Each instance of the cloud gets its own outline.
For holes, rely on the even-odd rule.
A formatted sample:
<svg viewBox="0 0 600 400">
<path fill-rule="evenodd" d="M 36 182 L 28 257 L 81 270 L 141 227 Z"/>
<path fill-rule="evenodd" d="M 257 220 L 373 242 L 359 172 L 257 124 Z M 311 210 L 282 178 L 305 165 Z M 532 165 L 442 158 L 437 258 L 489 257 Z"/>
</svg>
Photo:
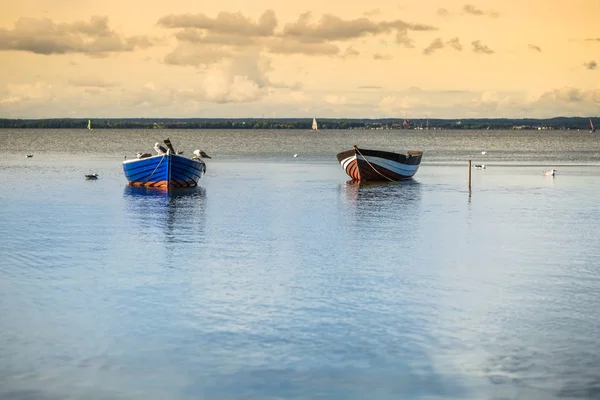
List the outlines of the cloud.
<svg viewBox="0 0 600 400">
<path fill-rule="evenodd" d="M 383 89 L 383 87 L 381 86 L 374 86 L 366 85 L 364 86 L 359 86 L 358 89 Z"/>
<path fill-rule="evenodd" d="M 475 15 L 483 15 L 485 14 L 482 10 L 478 9 L 473 5 L 469 4 L 467 4 L 463 7 L 463 11 L 468 14 Z"/>
<path fill-rule="evenodd" d="M 258 43 L 257 38 L 250 35 L 239 35 L 215 33 L 208 34 L 200 30 L 188 28 L 185 28 L 174 35 L 179 42 L 184 42 L 200 44 L 212 44 L 234 46 L 246 46 Z"/>
<path fill-rule="evenodd" d="M 462 46 L 460 42 L 458 37 L 455 37 L 446 42 L 446 44 L 458 51 L 462 51 Z"/>
<path fill-rule="evenodd" d="M 151 46 L 151 39 L 146 36 L 136 36 L 126 37 L 118 34 L 109 28 L 107 17 L 92 16 L 89 21 L 77 21 L 70 23 L 56 23 L 47 18 L 36 19 L 32 18 L 21 18 L 15 23 L 15 27 L 11 30 L 0 28 L 0 50 L 11 50 L 31 52 L 37 54 L 47 55 L 56 54 L 80 53 L 92 56 L 104 56 L 108 53 L 115 52 L 128 52 L 140 48 L 145 48 Z"/>
<path fill-rule="evenodd" d="M 316 23 L 310 24 L 311 13 L 305 13 L 300 16 L 296 22 L 285 25 L 283 32 L 283 37 L 289 37 L 308 42 L 337 41 L 341 41 L 359 38 L 369 35 L 376 35 L 388 33 L 394 30 L 403 29 L 421 31 L 429 31 L 438 29 L 432 26 L 423 24 L 414 24 L 399 20 L 384 21 L 374 22 L 365 17 L 352 20 L 344 20 L 341 18 L 330 14 L 326 14 Z"/>
<path fill-rule="evenodd" d="M 212 46 L 210 45 L 200 46 L 188 43 L 180 43 L 177 47 L 165 56 L 164 63 L 172 65 L 192 66 L 209 65 L 234 56 L 232 52 L 220 46 Z"/>
<path fill-rule="evenodd" d="M 437 50 L 442 49 L 447 45 L 454 49 L 458 51 L 462 51 L 462 46 L 458 37 L 456 37 L 449 40 L 444 43 L 440 37 L 434 40 L 423 50 L 423 54 L 429 55 Z"/>
<path fill-rule="evenodd" d="M 439 8 L 436 12 L 437 15 L 440 16 L 444 17 L 449 15 L 450 14 L 448 10 L 445 8 Z"/>
<path fill-rule="evenodd" d="M 407 29 L 398 29 L 396 36 L 396 43 L 403 45 L 408 48 L 414 48 L 414 41 L 408 37 L 408 33 Z"/>
<path fill-rule="evenodd" d="M 351 46 L 349 46 L 344 52 L 343 56 L 344 58 L 349 57 L 357 56 L 361 54 Z"/>
<path fill-rule="evenodd" d="M 584 65 L 587 69 L 592 70 L 597 68 L 597 64 L 596 62 L 592 60 L 592 61 L 585 63 L 584 64 Z"/>
<path fill-rule="evenodd" d="M 338 46 L 330 43 L 310 43 L 289 39 L 275 38 L 266 42 L 265 43 L 267 51 L 278 54 L 290 54 L 319 55 L 325 55 L 332 56 L 340 54 L 340 50 Z"/>
<path fill-rule="evenodd" d="M 600 89 L 584 90 L 573 87 L 562 87 L 564 88 L 557 89 L 543 93 L 535 103 L 537 103 L 547 108 L 552 108 L 565 107 L 575 109 L 582 106 L 582 110 L 600 106 Z"/>
<path fill-rule="evenodd" d="M 87 76 L 89 77 L 72 77 L 68 79 L 68 84 L 75 87 L 96 88 L 105 88 L 114 87 L 118 85 L 113 82 L 107 81 L 100 77 L 93 77 Z"/>
<path fill-rule="evenodd" d="M 475 41 L 471 42 L 473 49 L 474 52 L 479 53 L 488 54 L 492 54 L 495 52 L 487 46 L 482 44 L 481 44 L 479 40 Z"/>
<path fill-rule="evenodd" d="M 589 39 L 585 39 L 585 41 L 596 41 L 600 42 L 600 38 L 587 38 Z"/>
<path fill-rule="evenodd" d="M 536 45 L 530 44 L 529 43 L 528 48 L 531 50 L 535 51 L 540 52 L 542 51 L 541 47 L 540 47 Z"/>
<path fill-rule="evenodd" d="M 376 16 L 381 14 L 381 11 L 378 9 L 375 9 L 365 12 L 364 13 L 365 16 Z"/>
<path fill-rule="evenodd" d="M 310 13 L 300 14 L 296 21 L 285 25 L 281 30 L 277 31 L 277 19 L 273 10 L 266 10 L 256 23 L 240 13 L 219 13 L 214 19 L 202 14 L 169 15 L 158 19 L 158 25 L 168 29 L 177 29 L 175 36 L 179 45 L 164 58 L 166 63 L 180 65 L 205 65 L 217 62 L 224 58 L 234 57 L 237 53 L 252 46 L 274 54 L 300 54 L 312 56 L 322 55 L 346 57 L 359 54 L 349 46 L 344 53 L 339 49 L 339 42 L 353 40 L 370 35 L 388 34 L 397 31 L 397 42 L 409 47 L 413 45 L 407 34 L 408 30 L 419 31 L 435 30 L 436 28 L 427 24 L 411 23 L 400 20 L 380 21 L 376 22 L 364 17 L 351 20 L 346 20 L 330 14 L 323 15 L 319 21 L 312 22 Z"/>
<path fill-rule="evenodd" d="M 325 103 L 336 105 L 343 105 L 348 103 L 348 99 L 344 96 L 336 95 L 328 95 L 323 98 L 323 99 Z"/>
<path fill-rule="evenodd" d="M 376 52 L 373 56 L 373 59 L 376 60 L 391 60 L 394 58 L 390 55 L 388 55 L 377 53 Z"/>
<path fill-rule="evenodd" d="M 238 76 L 229 77 L 223 74 L 217 72 L 208 76 L 204 79 L 202 87 L 204 94 L 203 98 L 216 103 L 227 103 L 231 102 L 236 103 L 249 102 L 257 100 L 267 93 L 259 87 L 257 83 L 243 76 Z"/>
<path fill-rule="evenodd" d="M 463 13 L 474 16 L 486 16 L 494 17 L 494 18 L 498 16 L 498 13 L 494 11 L 484 11 L 471 4 L 467 4 L 462 8 L 463 12 Z"/>
<path fill-rule="evenodd" d="M 274 11 L 268 9 L 260 17 L 256 23 L 239 13 L 220 12 L 215 18 L 211 18 L 203 14 L 197 14 L 171 15 L 160 18 L 156 24 L 166 28 L 188 28 L 206 30 L 214 33 L 228 35 L 263 36 L 272 36 L 277 25 L 277 20 Z"/>
<path fill-rule="evenodd" d="M 429 55 L 436 51 L 436 50 L 444 48 L 444 44 L 442 40 L 443 39 L 437 38 L 431 42 L 423 51 L 423 54 Z"/>
</svg>

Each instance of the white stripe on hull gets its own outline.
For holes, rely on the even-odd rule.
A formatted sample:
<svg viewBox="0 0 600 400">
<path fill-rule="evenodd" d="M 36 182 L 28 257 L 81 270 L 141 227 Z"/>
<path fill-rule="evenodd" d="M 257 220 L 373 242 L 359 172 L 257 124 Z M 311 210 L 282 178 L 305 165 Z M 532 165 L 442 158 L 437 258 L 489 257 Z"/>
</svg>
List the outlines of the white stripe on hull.
<svg viewBox="0 0 600 400">
<path fill-rule="evenodd" d="M 358 160 L 365 160 L 374 165 L 376 165 L 389 170 L 400 175 L 407 176 L 413 176 L 418 169 L 419 165 L 410 165 L 397 163 L 383 158 L 369 156 L 365 157 L 361 156 L 358 156 Z M 344 169 L 352 162 L 357 159 L 357 156 L 351 156 L 342 160 L 341 164 Z"/>
<path fill-rule="evenodd" d="M 368 156 L 364 157 L 360 155 L 358 157 L 359 160 L 365 160 L 372 164 L 386 169 L 397 174 L 408 177 L 412 177 L 416 172 L 419 166 L 420 165 L 409 165 L 396 162 L 386 159 L 378 157 Z"/>
<path fill-rule="evenodd" d="M 396 162 L 383 158 L 371 156 L 360 156 L 353 155 L 340 161 L 340 163 L 347 174 L 355 179 L 364 179 L 370 175 L 372 179 L 378 179 L 395 178 L 393 180 L 411 178 L 417 172 L 419 165 L 408 165 Z M 360 171 L 356 171 L 354 168 L 362 169 L 362 174 L 367 175 L 367 176 L 360 176 Z M 355 178 L 351 172 L 354 172 L 359 175 Z M 365 165 L 366 160 L 373 166 Z M 373 171 L 373 168 L 376 168 L 382 172 Z M 372 178 L 374 174 L 380 175 L 376 178 Z M 353 163 L 357 167 L 352 167 Z"/>
</svg>

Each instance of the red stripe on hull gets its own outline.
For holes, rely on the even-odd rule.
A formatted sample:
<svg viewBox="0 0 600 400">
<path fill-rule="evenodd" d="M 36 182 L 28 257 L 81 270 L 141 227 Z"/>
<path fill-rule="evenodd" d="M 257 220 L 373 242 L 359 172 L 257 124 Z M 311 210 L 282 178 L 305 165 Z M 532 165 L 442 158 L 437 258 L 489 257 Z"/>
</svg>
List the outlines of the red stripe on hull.
<svg viewBox="0 0 600 400">
<path fill-rule="evenodd" d="M 171 187 L 174 188 L 189 188 L 196 187 L 197 183 L 193 181 L 170 181 L 170 186 L 166 180 L 160 180 L 162 181 L 150 182 L 152 181 L 144 182 L 129 182 L 129 186 L 140 187 L 165 188 Z"/>
</svg>

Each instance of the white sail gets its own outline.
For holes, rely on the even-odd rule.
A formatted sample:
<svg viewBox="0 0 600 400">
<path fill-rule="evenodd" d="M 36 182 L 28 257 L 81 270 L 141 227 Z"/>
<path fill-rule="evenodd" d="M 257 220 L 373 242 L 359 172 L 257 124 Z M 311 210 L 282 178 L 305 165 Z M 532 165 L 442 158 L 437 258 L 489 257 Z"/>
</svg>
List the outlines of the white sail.
<svg viewBox="0 0 600 400">
<path fill-rule="evenodd" d="M 318 131 L 316 130 L 318 130 L 318 126 L 317 122 L 315 118 L 313 118 L 312 126 L 312 130 Z"/>
</svg>

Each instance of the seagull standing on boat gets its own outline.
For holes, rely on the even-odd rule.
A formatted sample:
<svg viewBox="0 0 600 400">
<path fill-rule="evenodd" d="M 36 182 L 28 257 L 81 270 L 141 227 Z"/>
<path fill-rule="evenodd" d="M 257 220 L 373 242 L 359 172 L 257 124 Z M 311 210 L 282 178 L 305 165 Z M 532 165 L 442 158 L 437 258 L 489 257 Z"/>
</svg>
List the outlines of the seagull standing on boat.
<svg viewBox="0 0 600 400">
<path fill-rule="evenodd" d="M 212 158 L 203 151 L 198 149 L 193 152 L 195 158 L 199 159 L 208 158 Z"/>
<path fill-rule="evenodd" d="M 156 142 L 154 146 L 155 151 L 160 155 L 166 154 L 167 150 L 166 148 L 159 144 L 161 143 L 157 142 Z"/>
<path fill-rule="evenodd" d="M 558 171 L 554 169 L 549 170 L 551 171 L 544 171 L 544 175 L 547 176 L 555 176 L 555 173 Z"/>
</svg>

